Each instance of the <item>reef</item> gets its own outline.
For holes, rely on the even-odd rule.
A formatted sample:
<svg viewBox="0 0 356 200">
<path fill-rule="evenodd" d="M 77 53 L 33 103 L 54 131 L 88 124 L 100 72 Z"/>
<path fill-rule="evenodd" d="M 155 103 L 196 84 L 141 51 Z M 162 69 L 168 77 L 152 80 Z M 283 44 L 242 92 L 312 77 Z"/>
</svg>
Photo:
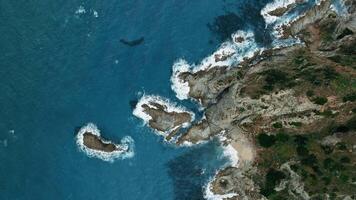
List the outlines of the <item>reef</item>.
<svg viewBox="0 0 356 200">
<path fill-rule="evenodd" d="M 195 144 L 221 136 L 224 148 L 233 148 L 238 154 L 238 162 L 217 172 L 213 181 L 207 185 L 206 194 L 213 195 L 220 199 L 355 199 L 356 183 L 356 45 L 356 6 L 354 1 L 348 0 L 338 1 L 322 0 L 294 19 L 285 21 L 280 19 L 305 1 L 291 1 L 283 8 L 265 9 L 266 13 L 276 18 L 266 23 L 275 28 L 277 41 L 297 41 L 283 45 L 275 45 L 267 49 L 255 47 L 251 51 L 240 51 L 241 47 L 247 48 L 254 45 L 249 32 L 241 32 L 232 36 L 232 40 L 224 43 L 214 54 L 206 58 L 198 65 L 190 65 L 181 59 L 173 66 L 172 87 L 179 99 L 191 99 L 199 103 L 204 114 L 203 118 L 194 122 L 180 113 L 166 112 L 167 108 L 151 103 L 141 109 L 151 116 L 149 126 L 156 130 L 172 132 L 179 124 L 191 122 L 174 141 L 177 145 L 186 144 Z M 169 122 L 160 119 L 167 118 Z"/>
</svg>

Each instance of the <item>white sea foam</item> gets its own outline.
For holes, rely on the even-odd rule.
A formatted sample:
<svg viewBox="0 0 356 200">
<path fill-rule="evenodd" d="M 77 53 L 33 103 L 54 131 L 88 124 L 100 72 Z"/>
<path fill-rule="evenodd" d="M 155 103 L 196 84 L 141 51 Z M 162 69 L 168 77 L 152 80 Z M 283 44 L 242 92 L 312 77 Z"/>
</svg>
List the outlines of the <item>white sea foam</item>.
<svg viewBox="0 0 356 200">
<path fill-rule="evenodd" d="M 273 16 L 268 13 L 272 11 L 279 8 L 285 8 L 293 4 L 296 4 L 301 2 L 305 2 L 305 0 L 301 1 L 293 0 L 274 0 L 273 2 L 266 4 L 266 6 L 261 10 L 261 14 L 264 18 L 266 23 L 266 26 L 271 26 L 272 30 L 272 35 L 274 38 L 274 40 L 280 40 L 282 39 L 284 35 L 284 31 L 283 27 L 285 26 L 289 26 L 292 22 L 298 19 L 302 16 L 298 11 L 288 12 L 284 14 L 281 16 Z M 297 40 L 291 42 L 287 41 L 288 45 L 282 45 L 285 46 L 289 46 L 294 44 L 298 42 Z M 281 42 L 282 42 L 286 41 L 283 38 Z"/>
<path fill-rule="evenodd" d="M 335 12 L 340 16 L 348 16 L 348 9 L 346 5 L 345 6 L 345 1 L 334 1 L 332 5 L 331 4 L 331 9 Z"/>
<path fill-rule="evenodd" d="M 326 0 L 315 0 L 315 4 L 318 5 L 319 5 L 324 1 Z"/>
<path fill-rule="evenodd" d="M 201 140 L 195 143 L 193 143 L 189 141 L 185 141 L 179 146 L 186 147 L 190 147 L 198 145 L 200 145 L 208 143 L 209 140 Z"/>
<path fill-rule="evenodd" d="M 210 68 L 218 66 L 226 66 L 230 67 L 231 65 L 236 64 L 242 61 L 246 58 L 251 58 L 256 52 L 260 50 L 255 41 L 255 37 L 253 31 L 241 31 L 241 30 L 231 35 L 231 41 L 227 41 L 221 44 L 219 48 L 211 55 L 203 59 L 201 63 L 193 68 L 193 72 L 210 69 Z M 222 59 L 218 60 L 215 58 L 220 58 L 222 57 L 226 57 L 226 59 Z"/>
<path fill-rule="evenodd" d="M 233 167 L 238 167 L 238 162 L 239 160 L 238 153 L 234 147 L 230 144 L 227 145 L 222 148 L 224 149 L 223 154 L 224 156 L 229 158 L 231 162 L 230 165 Z"/>
<path fill-rule="evenodd" d="M 76 138 L 76 142 L 80 150 L 87 154 L 90 157 L 95 157 L 101 159 L 105 161 L 113 162 L 116 159 L 121 159 L 130 158 L 134 156 L 134 143 L 133 139 L 129 136 L 126 136 L 121 139 L 120 144 L 115 144 L 112 142 L 107 140 L 103 140 L 101 137 L 102 142 L 107 144 L 112 143 L 119 149 L 112 152 L 105 152 L 92 149 L 91 149 L 84 145 L 84 133 L 88 132 L 99 137 L 101 136 L 100 131 L 95 124 L 91 123 L 88 123 L 88 124 L 82 127 L 77 134 Z"/>
<path fill-rule="evenodd" d="M 172 102 L 168 99 L 163 98 L 159 96 L 153 95 L 143 95 L 136 105 L 135 109 L 133 111 L 133 115 L 143 120 L 144 124 L 147 124 L 152 118 L 151 116 L 144 111 L 143 105 L 146 105 L 152 108 L 157 108 L 151 103 L 157 103 L 163 106 L 164 106 L 164 111 L 169 112 L 185 113 L 189 113 L 191 116 L 191 122 L 194 121 L 195 115 L 194 113 L 186 109 L 185 107 L 179 106 L 175 103 Z M 178 127 L 174 127 L 173 129 L 168 131 L 165 133 L 159 131 L 155 131 L 160 135 L 166 135 L 173 130 L 177 128 Z M 187 127 L 191 124 L 189 123 L 185 123 L 181 126 L 183 127 Z"/>
<path fill-rule="evenodd" d="M 95 10 L 93 10 L 93 16 L 96 18 L 100 17 L 99 16 L 98 12 Z"/>
<path fill-rule="evenodd" d="M 279 8 L 285 8 L 297 2 L 295 1 L 297 0 L 274 0 L 274 1 L 267 4 L 266 5 L 261 11 L 261 15 L 264 17 L 266 24 L 271 24 L 275 22 L 280 17 L 271 15 L 270 16 L 269 12 L 273 11 Z"/>
<path fill-rule="evenodd" d="M 231 35 L 231 41 L 227 41 L 221 44 L 219 48 L 211 55 L 205 58 L 198 64 L 190 64 L 183 59 L 178 59 L 173 65 L 173 72 L 171 78 L 171 89 L 175 92 L 178 99 L 188 99 L 190 89 L 188 83 L 180 79 L 179 75 L 184 72 L 189 72 L 194 73 L 200 71 L 207 70 L 214 67 L 221 67 L 223 66 L 230 67 L 235 64 L 237 64 L 244 60 L 244 59 L 253 57 L 257 52 L 262 50 L 255 41 L 255 37 L 253 31 L 238 31 Z"/>
<path fill-rule="evenodd" d="M 272 35 L 277 39 L 281 39 L 284 35 L 284 31 L 283 27 L 285 26 L 289 27 L 294 21 L 296 21 L 305 15 L 305 13 L 301 13 L 295 12 L 294 13 L 290 13 L 287 15 L 280 18 L 279 18 L 277 22 L 273 24 L 273 28 Z"/>
<path fill-rule="evenodd" d="M 214 194 L 211 190 L 211 185 L 212 181 L 214 181 L 216 176 L 216 174 L 213 179 L 211 179 L 205 187 L 204 190 L 204 199 L 209 200 L 223 200 L 237 196 L 237 194 L 235 193 L 231 193 L 220 195 L 222 194 Z"/>
<path fill-rule="evenodd" d="M 180 59 L 176 61 L 173 66 L 173 72 L 171 78 L 171 86 L 172 90 L 176 93 L 177 98 L 181 100 L 188 99 L 188 96 L 190 89 L 188 82 L 186 82 L 179 78 L 179 76 L 181 73 L 190 71 L 190 67 L 191 67 L 184 59 Z"/>
<path fill-rule="evenodd" d="M 81 4 L 75 12 L 75 14 L 85 14 L 86 12 L 86 10 Z"/>
</svg>

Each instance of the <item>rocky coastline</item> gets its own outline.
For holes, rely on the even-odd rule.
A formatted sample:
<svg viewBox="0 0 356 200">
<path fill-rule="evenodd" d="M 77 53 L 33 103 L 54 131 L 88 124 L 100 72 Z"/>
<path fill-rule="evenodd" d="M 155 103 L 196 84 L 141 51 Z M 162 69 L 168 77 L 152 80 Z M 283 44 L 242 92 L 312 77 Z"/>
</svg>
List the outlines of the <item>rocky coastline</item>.
<svg viewBox="0 0 356 200">
<path fill-rule="evenodd" d="M 180 112 L 168 111 L 167 106 L 154 100 L 144 104 L 138 104 L 138 108 L 148 115 L 147 124 L 155 130 L 161 132 L 168 141 L 173 137 L 177 138 L 173 142 L 178 145 L 199 143 L 215 137 L 225 137 L 221 144 L 226 147 L 230 145 L 238 156 L 238 164 L 219 171 L 207 187 L 208 193 L 220 195 L 219 199 L 351 199 L 356 198 L 355 191 L 356 174 L 354 172 L 356 160 L 356 29 L 355 2 L 348 0 L 339 1 L 346 9 L 342 12 L 336 10 L 332 0 L 323 0 L 291 22 L 282 26 L 283 38 L 297 38 L 302 42 L 286 47 L 258 50 L 251 56 L 238 62 L 228 62 L 230 58 L 235 57 L 235 53 L 212 55 L 214 61 L 205 66 L 198 66 L 195 70 L 190 67 L 175 71 L 173 83 L 178 83 L 186 87 L 187 97 L 199 102 L 204 112 L 204 118 L 194 122 L 188 111 Z M 282 17 L 288 11 L 282 11 L 272 15 Z M 235 42 L 244 42 L 244 38 L 237 38 Z M 181 127 L 186 127 L 178 133 Z"/>
</svg>

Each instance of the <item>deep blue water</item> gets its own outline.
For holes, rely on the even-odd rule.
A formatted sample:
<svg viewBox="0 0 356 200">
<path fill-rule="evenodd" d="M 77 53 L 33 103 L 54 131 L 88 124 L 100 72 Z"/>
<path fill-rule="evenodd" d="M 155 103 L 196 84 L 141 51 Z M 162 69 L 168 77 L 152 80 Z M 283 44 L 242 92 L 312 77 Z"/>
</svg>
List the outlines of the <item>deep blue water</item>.
<svg viewBox="0 0 356 200">
<path fill-rule="evenodd" d="M 249 28 L 258 32 L 256 40 L 261 43 L 269 42 L 259 10 L 268 0 L 164 0 L 125 0 L 87 1 L 69 0 L 59 1 L 31 0 L 0 0 L 0 167 L 0 199 L 109 199 L 132 200 L 169 200 L 202 199 L 202 187 L 218 168 L 227 163 L 227 159 L 221 157 L 221 149 L 214 142 L 194 148 L 177 148 L 164 143 L 137 119 L 133 117 L 129 101 L 136 100 L 138 92 L 160 95 L 178 101 L 170 88 L 171 67 L 176 59 L 183 57 L 190 62 L 196 62 L 213 52 L 227 33 L 238 28 L 244 29 Z M 90 158 L 78 150 L 74 138 L 76 129 L 88 122 L 93 122 L 101 129 L 103 136 L 114 141 L 119 141 L 124 135 L 129 135 L 135 140 L 135 157 L 110 163 L 94 158 Z M 235 22 L 222 24 L 220 29 L 210 28 L 219 26 L 219 17 L 235 12 Z M 134 47 L 129 47 L 119 42 L 121 38 L 131 40 L 144 37 L 144 43 Z M 75 13 L 79 6 L 83 6 L 87 12 L 82 14 Z M 187 106 L 196 110 L 193 103 L 183 102 Z M 93 9 L 99 13 L 97 19 L 93 13 Z M 203 168 L 206 172 L 201 175 Z"/>
</svg>

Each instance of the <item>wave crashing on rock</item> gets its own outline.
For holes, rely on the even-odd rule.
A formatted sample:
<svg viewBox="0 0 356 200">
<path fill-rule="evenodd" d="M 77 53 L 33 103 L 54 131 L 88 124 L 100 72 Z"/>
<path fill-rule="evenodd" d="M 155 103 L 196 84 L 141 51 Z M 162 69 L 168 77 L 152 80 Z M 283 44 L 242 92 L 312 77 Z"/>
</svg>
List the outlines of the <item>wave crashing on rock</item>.
<svg viewBox="0 0 356 200">
<path fill-rule="evenodd" d="M 121 139 L 120 144 L 116 144 L 111 141 L 103 139 L 99 130 L 96 125 L 92 123 L 88 123 L 88 124 L 82 127 L 77 134 L 76 138 L 76 142 L 80 150 L 85 153 L 90 157 L 95 157 L 105 161 L 112 162 L 116 159 L 121 159 L 130 158 L 134 156 L 134 141 L 130 136 L 126 136 Z"/>
</svg>

